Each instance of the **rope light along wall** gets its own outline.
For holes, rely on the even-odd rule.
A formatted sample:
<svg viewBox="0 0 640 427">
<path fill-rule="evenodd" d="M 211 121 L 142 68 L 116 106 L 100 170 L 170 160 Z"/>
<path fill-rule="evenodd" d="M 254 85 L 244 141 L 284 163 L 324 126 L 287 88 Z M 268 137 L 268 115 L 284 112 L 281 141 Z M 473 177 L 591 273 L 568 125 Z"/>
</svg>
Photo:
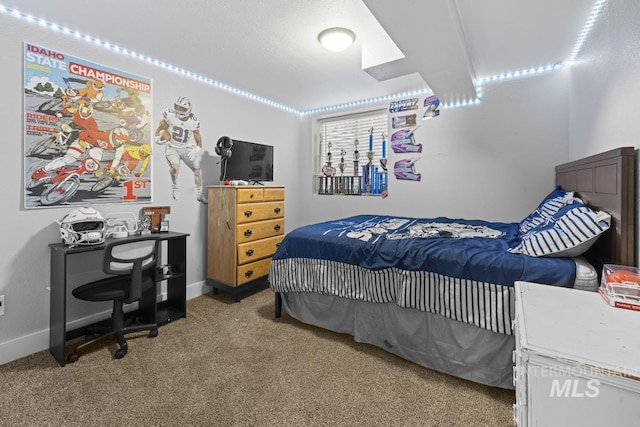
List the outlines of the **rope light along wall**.
<svg viewBox="0 0 640 427">
<path fill-rule="evenodd" d="M 476 83 L 476 88 L 477 96 L 475 99 L 459 101 L 447 104 L 442 104 L 442 109 L 448 109 L 464 107 L 479 104 L 482 100 L 482 86 L 487 83 L 498 82 L 518 78 L 536 75 L 547 72 L 553 71 L 571 64 L 576 58 L 592 31 L 594 26 L 598 19 L 602 14 L 605 7 L 608 3 L 608 0 L 597 0 L 594 5 L 575 46 L 570 56 L 567 60 L 537 67 L 490 76 L 479 79 Z M 434 95 L 429 89 L 414 90 L 416 91 L 402 93 L 383 97 L 373 98 L 303 111 L 301 115 L 309 115 L 364 105 L 377 103 L 410 96 L 427 94 Z"/>
<path fill-rule="evenodd" d="M 423 88 L 412 91 L 354 101 L 302 111 L 285 105 L 272 100 L 232 86 L 207 77 L 127 49 L 108 42 L 21 12 L 4 6 L 0 4 L 0 13 L 19 19 L 32 24 L 41 26 L 49 30 L 54 31 L 153 65 L 212 86 L 266 105 L 299 115 L 310 115 L 332 111 L 385 102 L 396 99 L 419 95 L 433 94 L 429 89 Z M 574 61 L 591 33 L 596 22 L 603 12 L 609 0 L 597 0 L 586 22 L 570 57 L 565 61 L 548 65 L 486 77 L 477 81 L 477 98 L 470 100 L 464 100 L 442 105 L 443 108 L 456 108 L 479 104 L 482 99 L 482 84 L 533 75 L 557 69 Z"/>
<path fill-rule="evenodd" d="M 598 0 L 595 4 L 589 17 L 585 23 L 582 31 L 570 56 L 567 61 L 569 63 L 573 62 L 581 51 L 584 44 L 587 39 L 590 35 L 598 19 L 603 13 L 603 11 L 608 4 L 608 0 Z"/>
<path fill-rule="evenodd" d="M 396 99 L 400 99 L 408 97 L 428 94 L 432 95 L 433 94 L 429 89 L 423 88 L 424 89 L 415 90 L 383 96 L 348 102 L 346 103 L 322 107 L 312 109 L 301 112 L 304 115 L 309 115 L 350 108 L 386 102 Z"/>
<path fill-rule="evenodd" d="M 172 65 L 162 61 L 91 36 L 24 13 L 17 10 L 0 5 L 0 13 L 19 19 L 32 24 L 38 25 L 49 30 L 57 32 L 91 44 L 147 63 L 181 75 L 185 77 L 188 77 L 209 85 L 255 101 L 261 103 L 296 114 L 302 114 L 298 110 L 269 99 L 215 80 L 177 66 Z"/>
</svg>

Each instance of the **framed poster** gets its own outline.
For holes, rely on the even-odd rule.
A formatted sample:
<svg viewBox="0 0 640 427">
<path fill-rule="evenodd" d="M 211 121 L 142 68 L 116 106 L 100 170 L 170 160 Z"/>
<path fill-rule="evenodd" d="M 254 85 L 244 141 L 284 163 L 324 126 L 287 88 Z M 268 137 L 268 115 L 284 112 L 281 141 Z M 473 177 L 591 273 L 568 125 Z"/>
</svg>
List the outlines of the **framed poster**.
<svg viewBox="0 0 640 427">
<path fill-rule="evenodd" d="M 121 203 L 148 203 L 152 201 L 152 131 L 151 126 L 152 84 L 150 79 L 74 57 L 64 53 L 29 43 L 24 43 L 24 208 Z"/>
</svg>

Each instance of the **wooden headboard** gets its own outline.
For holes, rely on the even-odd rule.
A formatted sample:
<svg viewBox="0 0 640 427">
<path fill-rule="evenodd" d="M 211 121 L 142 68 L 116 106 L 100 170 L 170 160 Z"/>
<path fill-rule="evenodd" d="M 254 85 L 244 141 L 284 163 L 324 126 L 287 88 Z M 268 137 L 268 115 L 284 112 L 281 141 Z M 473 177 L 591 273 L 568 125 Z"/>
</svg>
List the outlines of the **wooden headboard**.
<svg viewBox="0 0 640 427">
<path fill-rule="evenodd" d="M 598 239 L 594 245 L 584 256 L 596 269 L 600 275 L 602 269 L 602 265 L 608 263 L 635 266 L 635 151 L 633 147 L 622 147 L 571 162 L 556 166 L 556 184 L 561 186 L 564 191 L 573 191 L 592 208 L 596 210 L 603 210 L 611 215 L 612 221 L 610 229 Z"/>
</svg>

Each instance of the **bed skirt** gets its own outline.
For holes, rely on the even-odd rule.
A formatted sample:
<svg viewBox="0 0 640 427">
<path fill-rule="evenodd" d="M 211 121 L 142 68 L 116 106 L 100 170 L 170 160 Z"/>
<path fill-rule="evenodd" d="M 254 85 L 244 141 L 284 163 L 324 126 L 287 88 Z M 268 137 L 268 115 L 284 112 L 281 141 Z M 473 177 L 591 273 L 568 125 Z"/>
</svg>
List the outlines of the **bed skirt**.
<svg viewBox="0 0 640 427">
<path fill-rule="evenodd" d="M 271 261 L 269 279 L 271 289 L 277 292 L 286 293 L 298 292 L 323 294 L 375 303 L 394 303 L 401 308 L 410 308 L 432 313 L 498 333 L 512 334 L 512 321 L 514 317 L 514 287 L 451 277 L 425 271 L 408 271 L 392 268 L 377 270 L 367 269 L 356 265 L 321 259 L 287 258 Z"/>
<path fill-rule="evenodd" d="M 394 303 L 375 303 L 330 295 L 301 292 L 281 293 L 283 306 L 288 314 L 302 322 L 337 332 L 353 335 L 355 341 L 374 345 L 403 358 L 428 368 L 485 385 L 514 390 L 512 354 L 515 348 L 515 336 L 495 332 L 429 312 L 400 307 Z"/>
</svg>

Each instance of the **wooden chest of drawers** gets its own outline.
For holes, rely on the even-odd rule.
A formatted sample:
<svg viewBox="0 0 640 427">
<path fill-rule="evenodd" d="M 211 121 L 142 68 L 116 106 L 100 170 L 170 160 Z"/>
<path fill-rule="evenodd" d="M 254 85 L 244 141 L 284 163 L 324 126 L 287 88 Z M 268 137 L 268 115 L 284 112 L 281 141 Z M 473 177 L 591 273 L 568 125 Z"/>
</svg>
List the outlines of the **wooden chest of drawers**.
<svg viewBox="0 0 640 427">
<path fill-rule="evenodd" d="M 284 235 L 284 187 L 228 186 L 208 186 L 208 241 L 207 264 L 207 284 L 214 288 L 214 292 L 223 291 L 233 295 L 238 302 L 241 295 L 253 288 L 264 288 L 267 284 L 266 279 L 271 259 Z"/>
</svg>

